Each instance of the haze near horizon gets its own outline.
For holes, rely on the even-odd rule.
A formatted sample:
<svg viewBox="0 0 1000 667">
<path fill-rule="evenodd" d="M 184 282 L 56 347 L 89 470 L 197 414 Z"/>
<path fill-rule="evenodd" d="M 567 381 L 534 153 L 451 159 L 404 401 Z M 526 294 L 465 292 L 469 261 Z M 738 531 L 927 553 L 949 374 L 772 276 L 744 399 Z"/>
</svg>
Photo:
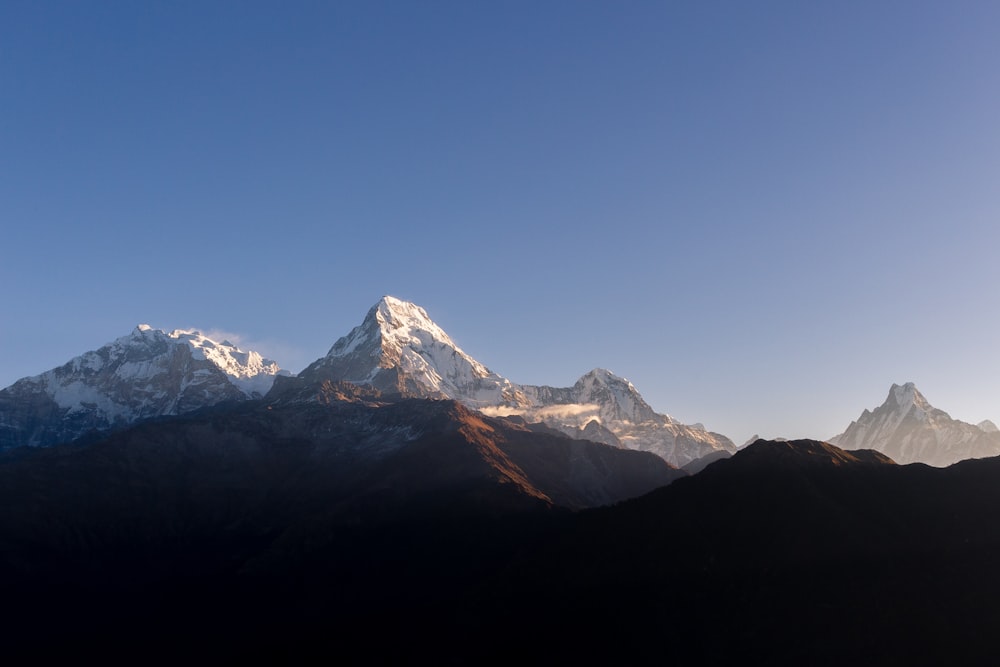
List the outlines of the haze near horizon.
<svg viewBox="0 0 1000 667">
<path fill-rule="evenodd" d="M 385 293 L 417 303 L 470 355 L 516 383 L 567 386 L 593 367 L 606 367 L 633 382 L 653 408 L 743 442 L 748 436 L 828 438 L 884 399 L 890 384 L 913 381 L 932 404 L 969 423 L 1000 417 L 1000 356 L 991 334 L 997 323 L 997 215 L 1000 210 L 999 45 L 994 35 L 1000 8 L 991 3 L 844 3 L 820 8 L 788 3 L 531 3 L 199 4 L 11 3 L 0 6 L 0 82 L 10 95 L 0 110 L 0 214 L 6 234 L 0 278 L 9 289 L 0 329 L 0 387 L 42 372 L 128 333 L 140 321 L 162 329 L 193 328 L 230 338 L 296 372 L 323 354 Z"/>
</svg>

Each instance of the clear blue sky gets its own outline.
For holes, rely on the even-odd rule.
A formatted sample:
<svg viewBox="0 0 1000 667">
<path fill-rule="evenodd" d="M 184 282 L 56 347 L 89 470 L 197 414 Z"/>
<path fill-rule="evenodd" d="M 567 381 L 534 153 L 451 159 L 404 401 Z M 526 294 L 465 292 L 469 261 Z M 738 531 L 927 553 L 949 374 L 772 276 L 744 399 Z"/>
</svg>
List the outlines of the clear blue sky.
<svg viewBox="0 0 1000 667">
<path fill-rule="evenodd" d="M 1000 261 L 1000 3 L 992 2 L 190 2 L 7 2 L 0 4 L 0 279 L 4 285 L 0 335 L 0 386 L 46 370 L 129 332 L 136 324 L 230 332 L 295 372 L 326 352 L 385 293 L 417 302 L 471 355 L 516 382 L 567 385 L 596 365 L 630 378 L 655 409 L 743 440 L 751 435 L 829 438 L 883 398 L 892 382 L 915 381 L 931 402 L 962 420 L 1000 419 Z"/>
</svg>

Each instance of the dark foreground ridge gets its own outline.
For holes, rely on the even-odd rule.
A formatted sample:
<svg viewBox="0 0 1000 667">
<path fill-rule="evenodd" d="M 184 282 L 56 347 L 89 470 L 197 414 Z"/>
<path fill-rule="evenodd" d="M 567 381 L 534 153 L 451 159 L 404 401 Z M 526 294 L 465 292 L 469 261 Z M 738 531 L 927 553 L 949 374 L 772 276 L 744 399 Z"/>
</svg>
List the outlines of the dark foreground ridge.
<svg viewBox="0 0 1000 667">
<path fill-rule="evenodd" d="M 625 664 L 972 664 L 993 656 L 993 631 L 1000 616 L 1000 577 L 994 564 L 1000 545 L 1000 458 L 969 461 L 946 469 L 896 465 L 879 454 L 843 451 L 819 441 L 757 442 L 731 457 L 644 495 L 595 510 L 571 511 L 552 501 L 561 484 L 537 482 L 561 455 L 536 461 L 485 435 L 523 433 L 445 402 L 405 401 L 376 410 L 381 426 L 409 427 L 416 449 L 403 448 L 356 469 L 345 463 L 372 449 L 398 446 L 358 400 L 284 413 L 282 407 L 261 404 L 139 427 L 83 448 L 54 448 L 0 462 L 0 564 L 5 642 L 11 656 L 93 658 L 111 664 L 322 660 L 342 664 L 608 663 Z M 344 446 L 346 432 L 369 435 L 360 449 Z M 552 438 L 556 448 L 577 441 Z"/>
</svg>

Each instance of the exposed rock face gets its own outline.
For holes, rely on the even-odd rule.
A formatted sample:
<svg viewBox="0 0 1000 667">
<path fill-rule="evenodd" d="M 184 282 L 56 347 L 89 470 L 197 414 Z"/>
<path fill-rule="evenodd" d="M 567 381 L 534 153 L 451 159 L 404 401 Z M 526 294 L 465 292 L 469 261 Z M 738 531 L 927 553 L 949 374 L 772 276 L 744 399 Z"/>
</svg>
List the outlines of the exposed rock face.
<svg viewBox="0 0 1000 667">
<path fill-rule="evenodd" d="M 0 449 L 22 446 L 45 446 L 73 440 L 89 432 L 112 429 L 150 418 L 181 414 L 220 403 L 258 397 L 267 392 L 280 370 L 274 362 L 264 359 L 256 352 L 245 352 L 228 342 L 218 343 L 196 332 L 185 331 L 163 332 L 141 324 L 129 335 L 75 358 L 62 366 L 37 376 L 25 378 L 0 391 Z"/>
<path fill-rule="evenodd" d="M 932 406 L 911 382 L 903 385 L 893 384 L 884 403 L 873 411 L 865 410 L 858 419 L 850 424 L 846 431 L 830 439 L 831 443 L 848 450 L 871 449 L 882 452 L 900 464 L 919 462 L 935 466 L 947 466 L 965 459 L 989 457 L 1000 454 L 1000 433 L 990 430 L 988 426 L 977 426 L 953 419 L 945 412 Z"/>
</svg>

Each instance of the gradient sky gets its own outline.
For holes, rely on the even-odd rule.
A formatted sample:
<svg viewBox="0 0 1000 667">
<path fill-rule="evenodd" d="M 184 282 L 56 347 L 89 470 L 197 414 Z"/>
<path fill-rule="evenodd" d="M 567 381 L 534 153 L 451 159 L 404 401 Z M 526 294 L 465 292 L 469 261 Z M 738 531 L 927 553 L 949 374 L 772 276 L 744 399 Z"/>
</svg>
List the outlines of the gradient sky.
<svg viewBox="0 0 1000 667">
<path fill-rule="evenodd" d="M 224 332 L 295 372 L 323 354 L 385 293 L 418 303 L 471 355 L 516 382 L 565 386 L 598 365 L 631 379 L 653 408 L 724 433 L 739 444 L 752 435 L 828 438 L 884 399 L 892 382 L 914 381 L 932 403 L 963 420 L 1000 419 L 1000 302 L 1000 3 L 990 2 L 184 2 L 6 2 L 0 4 L 0 261 L 0 387 L 49 369 L 131 331 L 136 324 Z"/>
</svg>

